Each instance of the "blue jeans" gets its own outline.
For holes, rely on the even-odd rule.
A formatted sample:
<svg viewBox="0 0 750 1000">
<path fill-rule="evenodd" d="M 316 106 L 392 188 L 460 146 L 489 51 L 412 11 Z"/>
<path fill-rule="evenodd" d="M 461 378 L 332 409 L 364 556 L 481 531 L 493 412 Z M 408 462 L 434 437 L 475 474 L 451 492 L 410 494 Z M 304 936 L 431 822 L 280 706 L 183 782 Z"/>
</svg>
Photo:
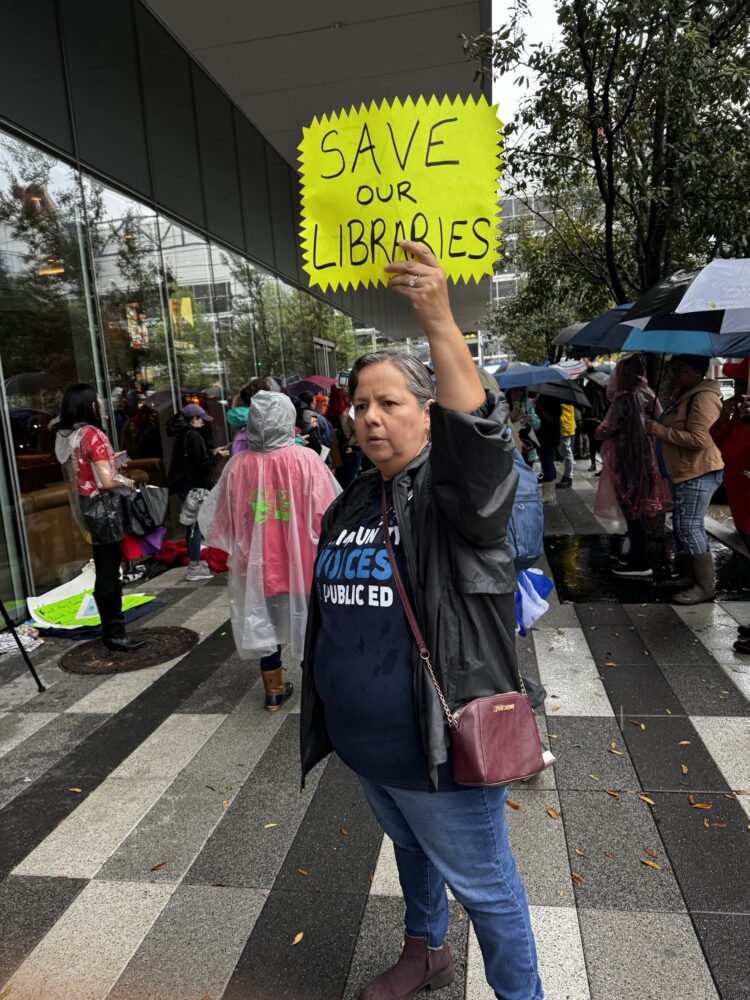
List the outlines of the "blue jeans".
<svg viewBox="0 0 750 1000">
<path fill-rule="evenodd" d="M 436 792 L 388 787 L 358 776 L 376 818 L 394 844 L 399 877 L 406 904 L 405 926 L 408 935 L 427 939 L 429 948 L 441 948 L 449 925 L 446 882 L 471 918 L 484 959 L 486 979 L 500 1000 L 541 1000 L 544 994 L 538 972 L 536 950 L 525 893 L 509 846 L 504 812 L 508 789 L 501 787 L 476 787 L 460 791 Z"/>
<path fill-rule="evenodd" d="M 674 503 L 673 518 L 674 531 L 679 549 L 691 555 L 702 554 L 708 552 L 708 542 L 704 524 L 704 517 L 714 493 L 722 481 L 723 475 L 722 471 L 716 471 L 670 486 Z"/>
</svg>

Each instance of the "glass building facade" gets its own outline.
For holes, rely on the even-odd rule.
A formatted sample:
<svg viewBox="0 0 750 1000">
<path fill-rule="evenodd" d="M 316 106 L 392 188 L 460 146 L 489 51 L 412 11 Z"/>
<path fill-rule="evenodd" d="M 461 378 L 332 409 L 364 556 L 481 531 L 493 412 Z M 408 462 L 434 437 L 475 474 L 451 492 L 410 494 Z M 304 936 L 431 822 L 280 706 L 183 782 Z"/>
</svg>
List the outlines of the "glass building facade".
<svg viewBox="0 0 750 1000">
<path fill-rule="evenodd" d="M 215 418 L 210 425 L 213 446 L 227 441 L 225 414 L 235 393 L 255 375 L 274 375 L 278 380 L 347 368 L 358 352 L 355 323 L 380 334 L 399 313 L 393 296 L 342 291 L 323 299 L 307 290 L 297 246 L 299 211 L 296 174 L 139 0 L 76 1 L 39 0 L 32 29 L 23 5 L 11 5 L 4 15 L 5 57 L 0 67 L 0 597 L 16 618 L 23 616 L 25 596 L 42 593 L 76 574 L 91 554 L 74 523 L 54 450 L 55 422 L 64 388 L 76 382 L 92 383 L 102 399 L 106 429 L 115 448 L 127 450 L 136 477 L 163 485 L 171 455 L 165 421 L 186 401 L 198 401 Z"/>
</svg>

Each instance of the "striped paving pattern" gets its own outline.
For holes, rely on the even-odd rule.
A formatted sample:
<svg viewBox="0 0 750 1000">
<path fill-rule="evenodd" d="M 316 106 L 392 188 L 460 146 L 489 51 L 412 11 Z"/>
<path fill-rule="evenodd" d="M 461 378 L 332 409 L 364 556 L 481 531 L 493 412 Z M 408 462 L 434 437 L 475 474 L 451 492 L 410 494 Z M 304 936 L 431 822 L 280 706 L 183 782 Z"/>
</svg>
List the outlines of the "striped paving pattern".
<svg viewBox="0 0 750 1000">
<path fill-rule="evenodd" d="M 396 958 L 402 936 L 402 907 L 392 847 L 381 835 L 350 772 L 332 758 L 299 790 L 297 697 L 275 716 L 263 711 L 259 673 L 234 654 L 224 579 L 188 585 L 175 570 L 153 582 L 167 606 L 150 621 L 191 627 L 201 634 L 201 643 L 178 661 L 132 674 L 102 678 L 65 675 L 55 665 L 67 643 L 47 644 L 31 654 L 50 690 L 39 696 L 18 657 L 4 656 L 0 667 L 0 997 L 16 1000 L 353 1000 L 367 981 Z M 644 603 L 554 604 L 537 629 L 517 643 L 523 671 L 542 680 L 549 694 L 538 722 L 559 759 L 554 770 L 512 790 L 508 819 L 514 851 L 528 892 L 547 998 L 560 1000 L 749 1000 L 747 951 L 750 929 L 750 796 L 735 793 L 750 788 L 750 664 L 730 648 L 737 621 L 750 621 L 750 602 L 735 602 L 681 609 Z M 440 995 L 447 1000 L 490 1000 L 476 939 L 460 906 L 451 899 L 450 939 L 460 974 Z M 547 519 L 555 535 L 601 532 L 582 481 Z"/>
</svg>

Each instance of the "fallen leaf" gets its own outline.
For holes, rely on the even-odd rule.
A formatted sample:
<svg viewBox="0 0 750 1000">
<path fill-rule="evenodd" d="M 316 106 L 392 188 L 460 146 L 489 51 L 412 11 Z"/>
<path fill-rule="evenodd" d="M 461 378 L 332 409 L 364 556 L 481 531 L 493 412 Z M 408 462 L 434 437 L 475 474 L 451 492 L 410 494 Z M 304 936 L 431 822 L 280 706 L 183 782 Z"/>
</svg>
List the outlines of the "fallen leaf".
<svg viewBox="0 0 750 1000">
<path fill-rule="evenodd" d="M 743 789 L 734 789 L 732 790 L 735 795 L 737 795 L 744 796 L 750 794 L 747 790 Z"/>
<path fill-rule="evenodd" d="M 707 818 L 703 818 L 703 823 L 704 829 L 708 829 L 710 828 L 710 824 Z"/>
<path fill-rule="evenodd" d="M 229 805 L 229 801 L 225 799 L 225 800 L 222 801 L 222 806 L 225 811 L 227 809 Z"/>
<path fill-rule="evenodd" d="M 579 849 L 575 849 L 575 854 L 582 857 L 586 857 L 586 856 L 585 852 Z"/>
<path fill-rule="evenodd" d="M 614 748 L 615 747 L 610 747 L 608 751 L 614 755 L 620 756 L 624 756 L 624 751 L 619 750 Z"/>
<path fill-rule="evenodd" d="M 464 917 L 463 912 L 459 911 L 458 916 L 458 920 L 461 921 L 465 918 Z"/>
<path fill-rule="evenodd" d="M 296 945 L 301 942 L 304 936 L 304 932 L 300 932 L 295 935 L 295 936 L 292 942 L 292 946 Z"/>
<path fill-rule="evenodd" d="M 512 800 L 508 799 L 506 801 L 507 806 L 517 811 L 520 807 L 520 805 L 516 802 Z"/>
<path fill-rule="evenodd" d="M 689 772 L 688 766 L 683 763 L 683 764 L 680 765 L 682 774 L 686 776 Z"/>
<path fill-rule="evenodd" d="M 613 859 L 614 855 L 610 852 L 604 850 L 603 855 L 603 856 L 608 859 Z"/>
<path fill-rule="evenodd" d="M 656 803 L 651 798 L 644 794 L 640 794 L 642 795 L 639 795 L 639 799 L 640 799 L 649 805 L 653 806 Z"/>
<path fill-rule="evenodd" d="M 694 804 L 695 800 L 695 796 L 691 793 L 692 794 L 688 794 L 687 798 L 688 802 L 691 806 Z"/>
<path fill-rule="evenodd" d="M 644 848 L 644 853 L 645 853 L 650 857 L 654 859 L 656 859 L 657 855 L 654 851 L 648 848 Z"/>
<path fill-rule="evenodd" d="M 593 774 L 589 774 L 588 776 L 591 780 L 598 781 L 601 779 L 597 776 Z"/>
<path fill-rule="evenodd" d="M 558 705 L 552 707 L 552 712 L 556 712 L 560 711 L 560 706 L 556 706 Z"/>
<path fill-rule="evenodd" d="M 274 822 L 270 823 L 268 823 L 264 824 L 264 829 L 270 829 L 274 828 L 278 826 L 278 823 Z"/>
<path fill-rule="evenodd" d="M 713 828 L 725 828 L 726 826 L 726 822 L 722 821 L 715 821 L 711 824 Z"/>
<path fill-rule="evenodd" d="M 616 799 L 619 799 L 620 795 L 620 793 L 616 791 L 607 789 L 605 789 L 606 794 Z"/>
<path fill-rule="evenodd" d="M 724 793 L 724 797 L 731 800 L 734 800 L 735 796 L 733 794 L 729 793 Z"/>
<path fill-rule="evenodd" d="M 630 724 L 639 728 L 644 731 L 646 728 L 645 724 L 641 722 L 634 720 L 628 720 L 629 724 Z"/>
<path fill-rule="evenodd" d="M 695 802 L 691 803 L 692 807 L 696 809 L 705 810 L 709 810 L 713 807 L 711 803 L 703 803 Z"/>
<path fill-rule="evenodd" d="M 348 830 L 344 827 L 340 827 L 339 829 L 339 833 L 343 836 L 348 836 Z"/>
<path fill-rule="evenodd" d="M 67 789 L 69 792 L 76 793 L 81 793 L 81 788 L 77 787 L 71 787 Z"/>
<path fill-rule="evenodd" d="M 668 708 L 664 710 L 666 714 L 671 716 L 672 715 L 672 711 Z"/>
<path fill-rule="evenodd" d="M 556 734 L 548 734 L 548 738 L 551 739 L 555 740 L 559 738 L 560 737 Z"/>
<path fill-rule="evenodd" d="M 154 872 L 158 871 L 162 869 L 169 863 L 165 860 L 158 863 L 151 867 L 150 872 Z"/>
<path fill-rule="evenodd" d="M 549 816 L 554 819 L 559 819 L 559 813 L 555 809 L 551 807 L 546 807 L 546 811 Z"/>
<path fill-rule="evenodd" d="M 616 667 L 617 665 L 618 664 L 614 661 L 605 661 L 603 664 L 604 667 Z"/>
<path fill-rule="evenodd" d="M 3 999 L 9 996 L 13 988 L 11 984 L 6 987 L 0 994 L 0 1000 L 5 1000 Z"/>
<path fill-rule="evenodd" d="M 682 740 L 677 744 L 681 746 L 690 745 L 691 741 L 687 740 Z"/>
<path fill-rule="evenodd" d="M 655 862 L 646 858 L 642 858 L 641 861 L 642 864 L 647 866 L 656 870 L 661 870 L 661 866 Z"/>
<path fill-rule="evenodd" d="M 572 748 L 582 748 L 583 745 L 579 744 L 576 743 L 571 745 Z"/>
<path fill-rule="evenodd" d="M 302 868 L 298 868 L 297 870 L 300 875 L 303 876 L 307 876 L 308 874 L 307 870 L 306 870 Z"/>
<path fill-rule="evenodd" d="M 576 872 L 572 871 L 571 874 L 572 879 L 575 884 L 580 884 L 584 881 L 583 876 Z"/>
</svg>

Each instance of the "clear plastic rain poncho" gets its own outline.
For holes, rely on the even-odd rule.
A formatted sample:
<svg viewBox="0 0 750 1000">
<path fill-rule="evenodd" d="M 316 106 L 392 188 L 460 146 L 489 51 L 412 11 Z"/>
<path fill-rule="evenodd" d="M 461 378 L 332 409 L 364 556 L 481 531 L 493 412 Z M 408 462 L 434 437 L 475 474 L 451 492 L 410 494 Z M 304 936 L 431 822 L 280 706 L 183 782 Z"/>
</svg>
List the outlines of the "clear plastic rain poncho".
<svg viewBox="0 0 750 1000">
<path fill-rule="evenodd" d="M 260 391 L 251 400 L 248 419 L 248 449 L 230 458 L 219 481 L 202 508 L 198 523 L 209 544 L 228 552 L 230 612 L 235 643 L 241 659 L 259 658 L 275 651 L 277 645 L 291 644 L 291 657 L 302 660 L 308 601 L 322 517 L 331 502 L 342 491 L 332 474 L 314 451 L 295 445 L 295 409 L 290 399 L 281 393 Z"/>
</svg>

